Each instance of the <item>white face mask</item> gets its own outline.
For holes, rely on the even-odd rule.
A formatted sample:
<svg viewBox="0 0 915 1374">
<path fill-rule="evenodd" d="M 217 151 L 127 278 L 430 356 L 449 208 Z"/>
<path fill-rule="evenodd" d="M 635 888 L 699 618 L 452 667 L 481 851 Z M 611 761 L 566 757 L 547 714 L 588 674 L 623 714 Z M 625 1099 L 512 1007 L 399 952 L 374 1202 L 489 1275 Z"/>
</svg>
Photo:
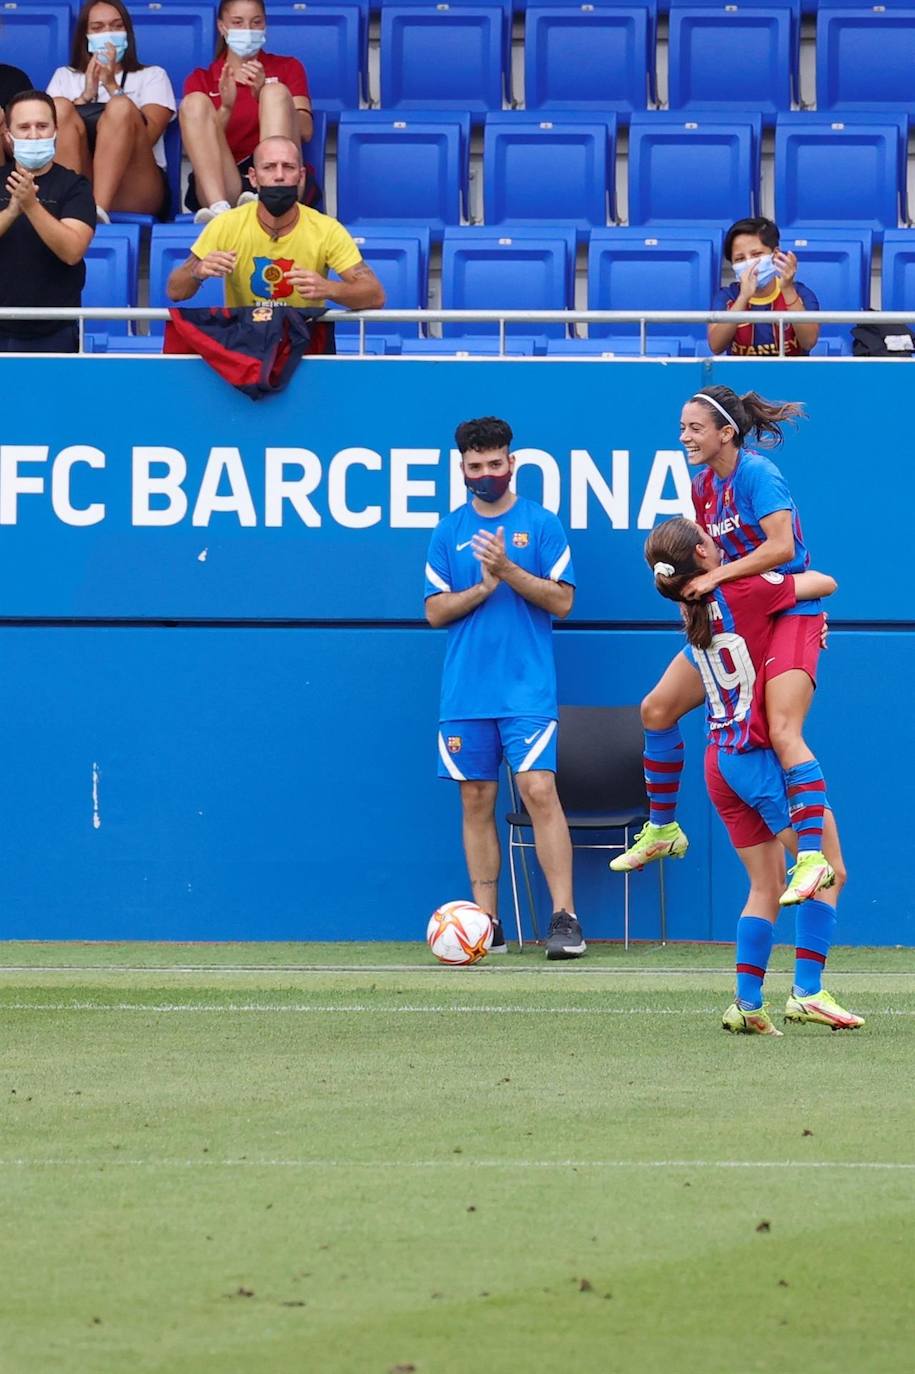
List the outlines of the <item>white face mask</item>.
<svg viewBox="0 0 915 1374">
<path fill-rule="evenodd" d="M 20 165 L 30 170 L 38 170 L 53 160 L 56 148 L 56 133 L 53 137 L 42 139 L 13 139 L 13 149 L 15 161 Z"/>
<path fill-rule="evenodd" d="M 769 253 L 758 258 L 745 260 L 739 263 L 733 264 L 733 270 L 739 282 L 754 265 L 757 269 L 757 285 L 761 288 L 769 284 L 777 275 L 777 270 L 774 265 L 773 253 Z"/>
<path fill-rule="evenodd" d="M 265 46 L 266 40 L 266 31 L 262 29 L 251 29 L 229 28 L 225 35 L 228 48 L 239 57 L 246 58 L 253 56 Z"/>
</svg>

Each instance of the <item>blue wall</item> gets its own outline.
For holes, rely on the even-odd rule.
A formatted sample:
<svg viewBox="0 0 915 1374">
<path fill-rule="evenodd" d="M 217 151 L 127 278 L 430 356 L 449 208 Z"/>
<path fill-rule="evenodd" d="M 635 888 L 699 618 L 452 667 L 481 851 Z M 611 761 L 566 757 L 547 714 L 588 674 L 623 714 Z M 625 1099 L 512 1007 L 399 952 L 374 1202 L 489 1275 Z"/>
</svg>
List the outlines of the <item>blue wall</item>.
<svg viewBox="0 0 915 1374">
<path fill-rule="evenodd" d="M 574 620 L 555 634 L 562 701 L 584 704 L 637 702 L 681 642 L 645 574 L 639 518 L 673 513 L 687 473 L 675 444 L 680 403 L 709 378 L 806 401 L 812 415 L 781 455 L 819 565 L 840 577 L 832 640 L 808 734 L 824 761 L 852 875 L 841 915 L 841 938 L 864 943 L 912 943 L 915 909 L 901 870 L 871 866 L 882 798 L 896 794 L 899 761 L 915 753 L 912 725 L 892 708 L 915 674 L 915 616 L 901 537 L 876 538 L 860 514 L 906 500 L 909 460 L 902 443 L 911 378 L 900 364 L 766 363 L 762 364 L 306 362 L 287 394 L 258 405 L 236 395 L 196 360 L 6 359 L 7 395 L 52 395 L 47 415 L 14 407 L 0 451 L 0 737 L 0 935 L 17 938 L 417 938 L 433 905 L 468 891 L 460 850 L 457 789 L 434 778 L 437 689 L 445 636 L 418 625 L 428 524 L 450 507 L 450 439 L 457 419 L 494 410 L 512 419 L 518 449 L 539 451 L 521 476 L 522 490 L 554 498 L 571 536 L 579 582 Z M 701 788 L 701 721 L 691 721 L 683 816 L 693 847 L 668 876 L 672 937 L 729 939 L 743 894 L 741 874 Z M 599 858 L 581 857 L 576 903 L 591 937 L 620 937 L 623 894 Z M 634 879 L 636 935 L 657 932 L 656 876 L 651 871 Z M 146 501 L 141 480 L 152 448 L 173 466 L 172 495 Z M 307 504 L 301 487 L 280 507 L 278 477 L 311 485 Z M 874 467 L 868 502 L 859 496 L 861 466 Z M 612 522 L 592 491 L 603 476 Z M 892 754 L 882 745 L 888 716 L 894 720 Z M 659 500 L 651 497 L 652 476 L 667 478 Z"/>
</svg>

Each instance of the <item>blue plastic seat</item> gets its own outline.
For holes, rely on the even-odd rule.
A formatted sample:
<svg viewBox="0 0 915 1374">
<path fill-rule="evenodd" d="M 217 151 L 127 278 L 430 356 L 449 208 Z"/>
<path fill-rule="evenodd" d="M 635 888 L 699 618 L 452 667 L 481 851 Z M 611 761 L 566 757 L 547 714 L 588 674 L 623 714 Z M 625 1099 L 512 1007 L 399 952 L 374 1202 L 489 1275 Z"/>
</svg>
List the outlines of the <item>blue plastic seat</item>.
<svg viewBox="0 0 915 1374">
<path fill-rule="evenodd" d="M 268 17 L 270 51 L 296 56 L 302 61 L 310 78 L 308 50 L 303 48 L 301 36 L 295 32 L 294 27 L 297 15 L 324 8 L 337 9 L 342 5 L 355 5 L 359 12 L 359 66 L 362 95 L 367 94 L 368 50 L 368 38 L 371 13 L 377 9 L 377 0 L 286 0 L 285 3 L 271 4 Z"/>
<path fill-rule="evenodd" d="M 457 11 L 464 8 L 497 7 L 502 17 L 503 37 L 504 84 L 507 95 L 511 97 L 511 61 L 512 31 L 514 12 L 513 0 L 381 0 L 380 7 L 382 15 L 387 5 L 397 8 L 411 7 L 427 10 L 435 8 L 444 13 Z M 378 0 L 372 0 L 373 9 L 379 9 Z M 614 4 L 618 0 L 609 0 Z M 382 103 L 387 104 L 386 98 Z"/>
<path fill-rule="evenodd" d="M 157 224 L 152 231 L 150 246 L 149 273 L 149 306 L 154 307 L 168 307 L 172 305 L 166 293 L 166 284 L 171 271 L 187 259 L 192 245 L 200 235 L 201 227 L 190 223 L 176 224 Z M 185 304 L 196 307 L 219 306 L 224 305 L 224 288 L 221 280 L 213 278 L 202 283 L 196 294 Z M 151 321 L 149 334 L 160 339 L 164 329 L 163 322 Z"/>
<path fill-rule="evenodd" d="M 525 34 L 525 104 L 529 110 L 560 109 L 602 113 L 613 110 L 623 122 L 635 111 L 645 111 L 654 61 L 653 39 L 655 16 L 653 3 L 555 5 L 539 2 L 528 5 Z"/>
<path fill-rule="evenodd" d="M 563 310 L 570 307 L 570 235 L 551 236 L 547 228 L 539 235 L 529 233 L 515 238 L 509 229 L 474 228 L 446 230 L 443 241 L 441 298 L 443 309 L 522 309 Z M 533 322 L 506 325 L 506 334 L 564 337 L 566 324 Z M 445 337 L 498 335 L 498 323 L 443 323 L 442 332 Z"/>
<path fill-rule="evenodd" d="M 496 5 L 445 4 L 423 6 L 386 4 L 381 10 L 380 67 L 381 103 L 385 108 L 411 110 L 431 108 L 465 110 L 477 115 L 502 108 L 505 83 L 506 62 L 504 9 Z"/>
<path fill-rule="evenodd" d="M 710 307 L 716 285 L 715 266 L 715 243 L 711 236 L 698 234 L 694 237 L 630 228 L 613 228 L 594 232 L 591 238 L 588 267 L 588 308 L 596 310 L 626 310 L 647 309 L 704 310 Z M 706 338 L 704 325 L 679 326 L 672 322 L 663 322 L 655 326 L 656 331 L 693 347 Z M 590 324 L 590 338 L 639 336 L 639 324 Z"/>
<path fill-rule="evenodd" d="M 500 350 L 499 338 L 491 335 L 475 335 L 456 338 L 411 339 L 404 340 L 403 355 L 464 357 L 469 356 L 493 357 L 503 352 L 508 356 L 530 356 L 546 353 L 547 341 L 544 336 L 507 336 L 504 341 L 504 350 Z"/>
<path fill-rule="evenodd" d="M 317 180 L 323 189 L 325 183 L 326 169 L 326 149 L 328 118 L 323 112 L 312 110 L 313 134 L 311 140 L 307 143 L 302 145 L 302 155 L 304 161 L 311 164 L 314 169 Z"/>
<path fill-rule="evenodd" d="M 884 236 L 882 267 L 882 291 L 881 308 L 885 310 L 911 310 L 915 318 L 915 232 L 909 229 L 888 230 Z"/>
<path fill-rule="evenodd" d="M 629 138 L 629 200 L 628 217 L 630 225 L 659 226 L 665 224 L 688 224 L 699 219 L 726 224 L 755 212 L 758 203 L 761 118 L 729 116 L 718 113 L 697 112 L 689 116 L 668 112 L 632 116 Z"/>
<path fill-rule="evenodd" d="M 314 3 L 270 6 L 268 17 L 269 51 L 297 58 L 306 68 L 312 105 L 334 121 L 344 109 L 358 109 L 364 62 L 364 36 L 365 14 L 360 5 L 345 1 L 338 4 Z"/>
<path fill-rule="evenodd" d="M 394 221 L 428 227 L 437 240 L 447 225 L 460 223 L 463 194 L 468 176 L 469 115 L 438 113 L 434 117 L 421 113 L 396 116 L 384 111 L 345 112 L 340 119 L 337 154 L 337 191 L 338 219 L 359 228 Z"/>
<path fill-rule="evenodd" d="M 120 307 L 135 306 L 137 302 L 140 228 L 136 225 L 99 225 L 85 256 L 86 276 L 81 302 L 84 307 L 116 306 Z M 84 325 L 85 335 L 92 340 L 91 351 L 102 351 L 116 340 L 131 334 L 131 325 L 128 321 L 105 320 L 89 320 Z"/>
<path fill-rule="evenodd" d="M 505 224 L 572 225 L 583 238 L 595 226 L 603 227 L 614 217 L 616 120 L 612 114 L 602 119 L 571 113 L 526 111 L 488 115 L 484 133 L 484 218 L 487 226 Z"/>
<path fill-rule="evenodd" d="M 862 110 L 874 113 L 888 109 L 909 112 L 915 105 L 915 3 L 904 9 L 882 4 L 852 8 L 822 0 L 817 15 L 817 58 L 816 83 L 818 111 Z"/>
<path fill-rule="evenodd" d="M 2 42 L 0 54 L 4 63 L 18 67 L 25 71 L 38 89 L 45 89 L 55 68 L 69 63 L 72 12 L 69 3 L 40 3 L 36 0 L 17 3 L 4 3 L 0 15 Z"/>
<path fill-rule="evenodd" d="M 868 227 L 877 232 L 896 227 L 905 204 L 900 143 L 902 136 L 899 122 L 887 119 L 844 121 L 840 117 L 800 114 L 779 115 L 776 127 L 775 154 L 775 189 L 776 217 L 782 230 L 849 225 Z"/>
<path fill-rule="evenodd" d="M 213 59 L 215 25 L 213 5 L 205 3 L 162 3 L 158 0 L 141 3 L 137 0 L 130 0 L 127 6 L 135 29 L 138 54 L 145 65 L 163 66 L 171 81 L 177 102 L 182 98 L 185 79 L 194 68 L 209 66 Z"/>
<path fill-rule="evenodd" d="M 564 356 L 612 358 L 616 357 L 631 358 L 643 355 L 640 338 L 636 336 L 610 336 L 549 340 L 547 351 L 550 356 Z M 645 342 L 644 357 L 678 357 L 682 355 L 683 345 L 681 339 L 648 334 Z"/>
<path fill-rule="evenodd" d="M 669 104 L 671 111 L 712 110 L 742 114 L 747 108 L 760 111 L 769 124 L 780 110 L 790 110 L 797 69 L 799 18 L 798 0 L 760 0 L 759 4 L 726 3 L 710 4 L 678 3 L 673 0 L 669 20 Z"/>
<path fill-rule="evenodd" d="M 371 266 L 384 287 L 387 308 L 421 309 L 427 306 L 428 263 L 430 250 L 430 235 L 428 230 L 381 226 L 364 232 L 356 227 L 351 231 L 365 261 Z M 391 340 L 399 351 L 403 337 L 420 337 L 419 325 L 394 321 L 388 323 L 368 321 L 365 326 L 365 336 Z M 359 324 L 337 323 L 336 329 L 337 337 L 359 336 Z"/>
<path fill-rule="evenodd" d="M 781 249 L 796 253 L 798 260 L 797 279 L 815 292 L 822 310 L 868 310 L 870 298 L 870 282 L 873 235 L 870 230 L 852 231 L 797 230 L 781 235 Z M 836 323 L 821 326 L 820 339 L 838 339 L 849 342 L 851 325 Z"/>
</svg>

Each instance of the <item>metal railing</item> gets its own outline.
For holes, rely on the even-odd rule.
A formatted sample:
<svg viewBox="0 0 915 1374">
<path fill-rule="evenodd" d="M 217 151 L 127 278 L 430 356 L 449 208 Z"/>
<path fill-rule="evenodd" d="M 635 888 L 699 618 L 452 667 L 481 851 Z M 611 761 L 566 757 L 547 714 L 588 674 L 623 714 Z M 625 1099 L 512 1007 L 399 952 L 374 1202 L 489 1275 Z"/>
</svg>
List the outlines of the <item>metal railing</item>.
<svg viewBox="0 0 915 1374">
<path fill-rule="evenodd" d="M 387 309 L 359 311 L 329 310 L 323 318 L 331 322 L 359 323 L 359 354 L 365 352 L 366 324 L 370 322 L 434 324 L 449 323 L 498 325 L 499 355 L 506 355 L 506 325 L 562 324 L 573 328 L 580 325 L 639 325 L 640 355 L 645 356 L 649 325 L 772 324 L 777 331 L 779 346 L 777 356 L 785 357 L 785 329 L 798 322 L 809 324 L 842 323 L 850 327 L 862 323 L 907 325 L 915 320 L 914 314 L 898 311 L 811 311 L 799 313 L 771 311 L 581 310 L 475 310 Z M 105 320 L 138 322 L 168 320 L 168 308 L 142 307 L 0 307 L 0 320 L 36 321 L 40 320 L 75 321 L 79 322 L 80 353 L 84 351 L 84 326 L 86 321 Z M 460 351 L 460 337 L 454 337 L 455 351 Z"/>
</svg>

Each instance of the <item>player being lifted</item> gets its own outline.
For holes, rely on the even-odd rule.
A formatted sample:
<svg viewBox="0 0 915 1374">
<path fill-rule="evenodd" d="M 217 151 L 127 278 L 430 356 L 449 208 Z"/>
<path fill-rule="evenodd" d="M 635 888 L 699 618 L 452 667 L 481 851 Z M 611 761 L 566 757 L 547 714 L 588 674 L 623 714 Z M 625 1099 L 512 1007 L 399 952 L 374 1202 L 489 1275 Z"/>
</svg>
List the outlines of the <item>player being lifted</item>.
<svg viewBox="0 0 915 1374">
<path fill-rule="evenodd" d="M 798 513 L 782 473 L 769 458 L 744 446 L 751 437 L 763 448 L 782 443 L 784 423 L 804 414 L 801 404 L 769 402 L 753 391 L 739 396 L 725 386 L 710 386 L 692 395 L 681 411 L 680 438 L 691 466 L 700 469 L 691 486 L 696 521 L 712 538 L 723 553 L 720 565 L 700 572 L 684 589 L 685 599 L 701 597 L 740 578 L 777 570 L 784 574 L 801 573 L 810 565 Z M 799 854 L 780 902 L 785 906 L 806 900 L 831 881 L 831 870 L 822 850 L 824 772 L 803 738 L 803 725 L 813 697 L 825 618 L 815 598 L 786 609 L 775 624 L 763 669 L 769 736 L 785 775 Z M 664 856 L 682 857 L 689 843 L 675 816 L 684 755 L 679 719 L 703 701 L 706 691 L 696 666 L 680 653 L 642 704 L 649 819 L 630 848 L 610 863 L 615 871 L 633 870 Z"/>
<path fill-rule="evenodd" d="M 474 901 L 494 918 L 493 952 L 505 952 L 506 944 L 497 906 L 500 853 L 495 817 L 499 770 L 503 754 L 515 774 L 523 803 L 532 820 L 537 855 L 551 894 L 553 910 L 545 951 L 548 959 L 578 958 L 587 949 L 573 903 L 571 842 L 555 784 L 558 709 L 551 618 L 567 616 L 572 608 L 575 580 L 567 538 L 556 515 L 509 489 L 515 462 L 510 450 L 512 432 L 505 420 L 489 417 L 460 423 L 455 436 L 471 500 L 441 520 L 432 535 L 426 564 L 425 609 L 430 626 L 449 628 L 442 682 L 438 740 L 439 776 L 460 783 L 464 846 Z"/>
<path fill-rule="evenodd" d="M 682 603 L 688 645 L 683 656 L 700 671 L 707 702 L 707 741 L 705 774 L 708 791 L 750 880 L 750 891 L 736 928 L 736 997 L 721 1021 L 728 1032 L 778 1035 L 763 1001 L 763 988 L 784 881 L 784 850 L 796 855 L 800 841 L 789 817 L 789 793 L 782 769 L 771 750 L 764 704 L 764 667 L 780 622 L 796 605 L 833 594 L 836 584 L 831 577 L 812 571 L 791 575 L 772 573 L 728 581 L 699 599 L 685 599 L 691 586 L 721 567 L 722 553 L 714 541 L 692 521 L 677 518 L 653 529 L 644 551 L 661 595 Z M 822 792 L 815 793 L 815 805 L 821 808 L 823 840 L 833 878 L 830 886 L 797 906 L 795 979 L 785 1009 L 786 1021 L 825 1023 L 835 1030 L 858 1028 L 864 1020 L 842 1008 L 822 986 L 822 973 L 835 931 L 837 900 L 845 875 L 835 820 Z"/>
</svg>

